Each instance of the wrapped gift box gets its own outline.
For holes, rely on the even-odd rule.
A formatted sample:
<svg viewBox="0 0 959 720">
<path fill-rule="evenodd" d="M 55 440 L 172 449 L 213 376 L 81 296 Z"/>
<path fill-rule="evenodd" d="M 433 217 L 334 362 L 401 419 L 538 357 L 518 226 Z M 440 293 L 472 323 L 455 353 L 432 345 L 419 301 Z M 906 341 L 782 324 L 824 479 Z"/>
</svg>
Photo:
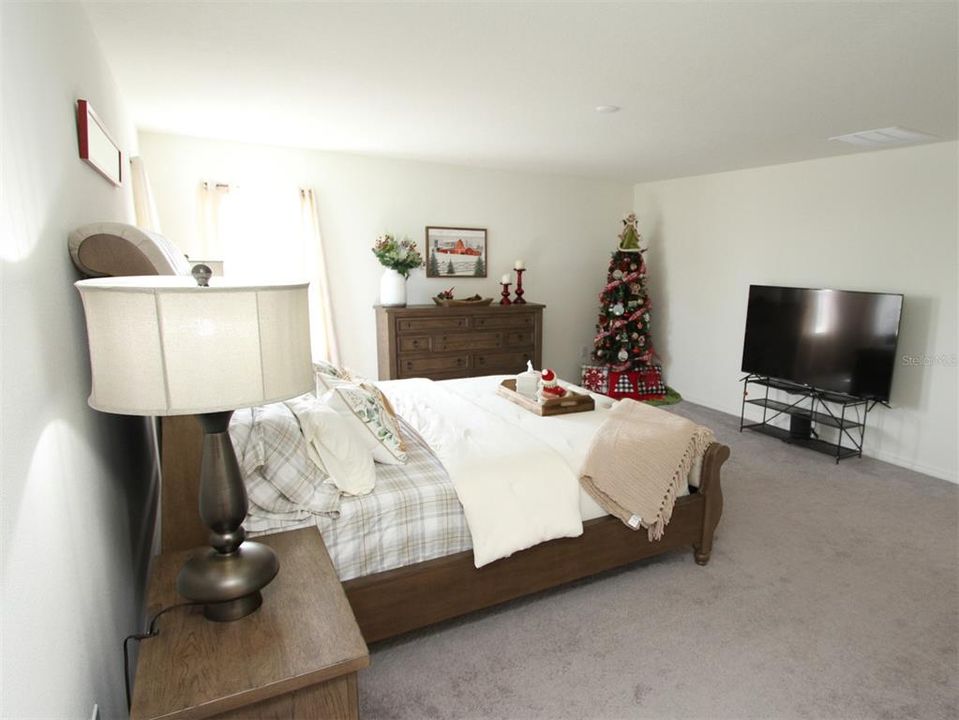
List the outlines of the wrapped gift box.
<svg viewBox="0 0 959 720">
<path fill-rule="evenodd" d="M 609 389 L 609 370 L 608 366 L 602 365 L 582 365 L 581 386 L 590 391 L 601 394 L 607 394 Z"/>
<path fill-rule="evenodd" d="M 666 394 L 666 388 L 663 382 L 661 368 L 654 366 L 648 366 L 642 369 L 617 372 L 619 371 L 608 371 L 608 395 L 613 398 L 630 398 L 636 400 L 647 400 L 662 399 Z"/>
</svg>

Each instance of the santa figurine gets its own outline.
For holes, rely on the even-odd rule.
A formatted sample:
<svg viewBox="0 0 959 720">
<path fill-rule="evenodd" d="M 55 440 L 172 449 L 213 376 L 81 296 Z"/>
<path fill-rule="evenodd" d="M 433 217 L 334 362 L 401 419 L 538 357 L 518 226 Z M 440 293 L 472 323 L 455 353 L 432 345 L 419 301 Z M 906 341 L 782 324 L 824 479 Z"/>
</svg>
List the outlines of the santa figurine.
<svg viewBox="0 0 959 720">
<path fill-rule="evenodd" d="M 567 393 L 565 389 L 559 386 L 556 374 L 552 369 L 544 368 L 541 374 L 541 382 L 538 395 L 540 403 L 552 399 L 560 398 L 564 397 Z"/>
</svg>

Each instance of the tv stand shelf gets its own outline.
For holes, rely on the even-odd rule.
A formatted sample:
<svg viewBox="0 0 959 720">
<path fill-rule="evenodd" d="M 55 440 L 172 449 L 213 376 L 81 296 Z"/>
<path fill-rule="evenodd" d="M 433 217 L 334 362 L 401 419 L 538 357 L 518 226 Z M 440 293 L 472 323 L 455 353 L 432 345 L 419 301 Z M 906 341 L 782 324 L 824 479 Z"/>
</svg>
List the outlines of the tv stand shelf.
<svg viewBox="0 0 959 720">
<path fill-rule="evenodd" d="M 834 457 L 836 462 L 851 457 L 862 456 L 866 419 L 870 406 L 870 400 L 756 375 L 748 375 L 742 379 L 744 383 L 740 430 L 749 429 L 777 438 L 791 444 L 802 446 Z M 747 404 L 764 408 L 761 422 L 746 422 L 745 411 Z M 820 438 L 816 430 L 817 425 L 838 430 L 838 436 L 834 442 Z M 770 389 L 782 391 L 796 398 L 792 403 L 769 398 Z M 782 415 L 790 417 L 790 427 L 786 429 L 770 423 Z M 763 397 L 749 398 L 750 384 L 764 388 Z"/>
<path fill-rule="evenodd" d="M 806 418 L 817 424 L 824 425 L 839 429 L 846 428 L 856 428 L 863 427 L 861 423 L 849 420 L 841 421 L 831 414 L 817 412 L 807 408 L 796 406 L 783 402 L 766 398 L 746 400 L 746 403 L 763 407 L 793 416 Z"/>
</svg>

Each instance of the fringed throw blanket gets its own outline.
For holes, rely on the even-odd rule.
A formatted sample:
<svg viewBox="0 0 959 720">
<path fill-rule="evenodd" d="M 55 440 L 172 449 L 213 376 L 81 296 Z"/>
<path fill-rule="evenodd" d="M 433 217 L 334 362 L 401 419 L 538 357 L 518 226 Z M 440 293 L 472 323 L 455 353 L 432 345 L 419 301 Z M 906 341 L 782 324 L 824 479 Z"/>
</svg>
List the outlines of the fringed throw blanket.
<svg viewBox="0 0 959 720">
<path fill-rule="evenodd" d="M 660 540 L 670 519 L 677 495 L 686 481 L 691 467 L 714 439 L 712 431 L 674 414 L 633 400 L 623 400 L 614 407 L 594 438 L 580 474 L 581 485 L 604 509 L 635 530 L 641 526 L 647 528 L 649 540 Z"/>
</svg>

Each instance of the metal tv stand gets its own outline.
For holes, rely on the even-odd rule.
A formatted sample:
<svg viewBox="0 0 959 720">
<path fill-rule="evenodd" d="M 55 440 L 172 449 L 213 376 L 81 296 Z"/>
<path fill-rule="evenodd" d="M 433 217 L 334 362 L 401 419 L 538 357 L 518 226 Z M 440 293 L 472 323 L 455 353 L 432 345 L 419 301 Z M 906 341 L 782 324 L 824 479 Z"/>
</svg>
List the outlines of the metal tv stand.
<svg viewBox="0 0 959 720">
<path fill-rule="evenodd" d="M 742 378 L 743 390 L 740 430 L 749 429 L 778 438 L 788 443 L 802 446 L 834 457 L 837 464 L 840 460 L 856 456 L 862 458 L 866 419 L 869 411 L 880 401 L 839 393 L 768 377 L 750 374 Z M 747 404 L 763 407 L 762 421 L 758 422 L 746 422 L 745 411 Z M 838 435 L 834 442 L 820 438 L 816 429 L 818 425 L 837 429 Z M 769 398 L 770 388 L 782 391 L 796 398 L 792 403 Z M 790 425 L 788 429 L 769 424 L 782 415 L 790 416 Z M 749 397 L 751 385 L 763 387 L 762 397 Z"/>
</svg>

